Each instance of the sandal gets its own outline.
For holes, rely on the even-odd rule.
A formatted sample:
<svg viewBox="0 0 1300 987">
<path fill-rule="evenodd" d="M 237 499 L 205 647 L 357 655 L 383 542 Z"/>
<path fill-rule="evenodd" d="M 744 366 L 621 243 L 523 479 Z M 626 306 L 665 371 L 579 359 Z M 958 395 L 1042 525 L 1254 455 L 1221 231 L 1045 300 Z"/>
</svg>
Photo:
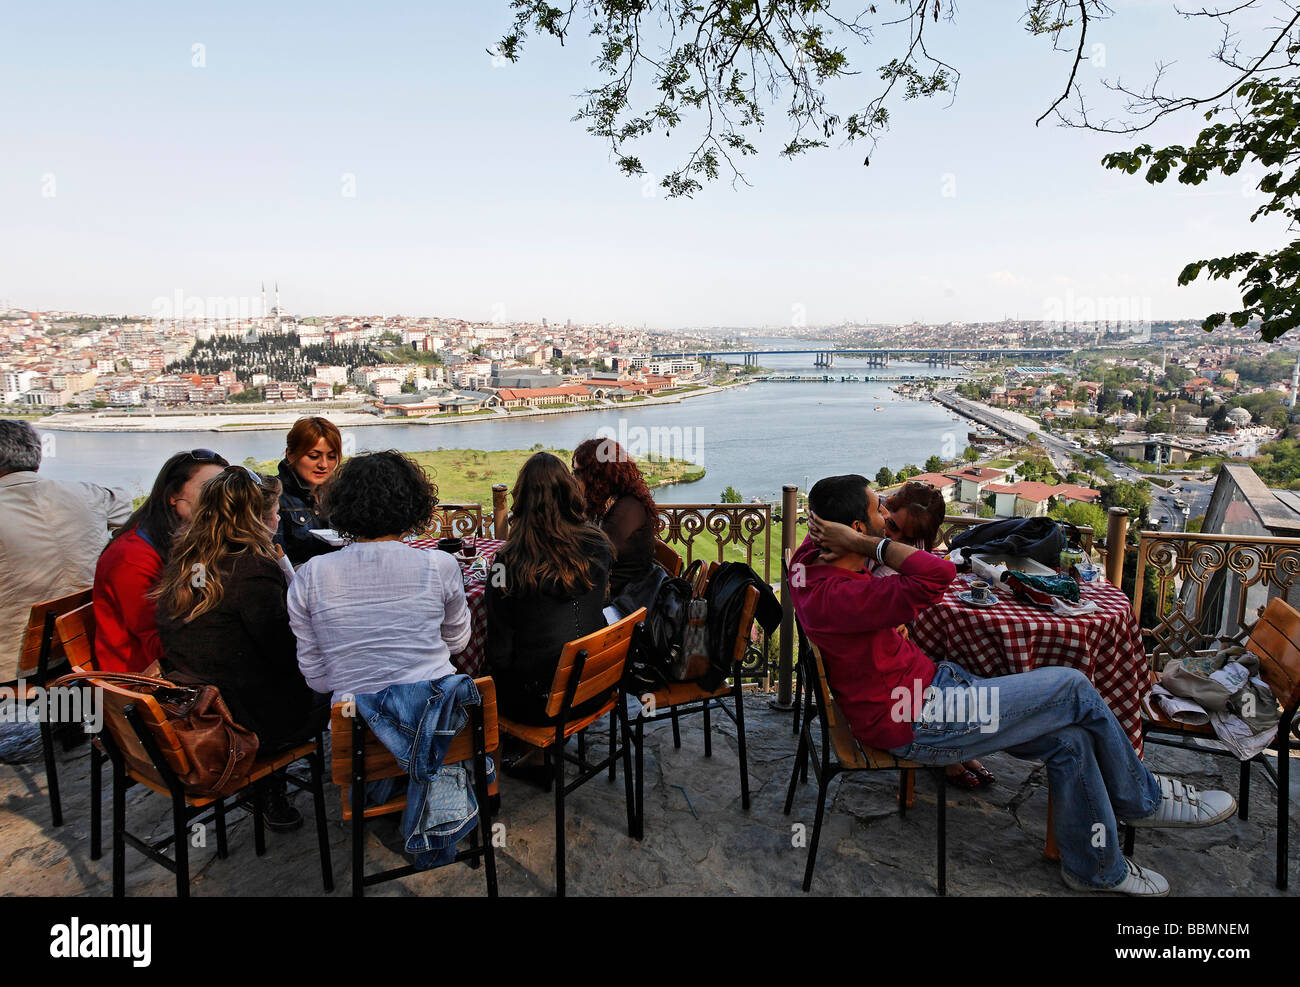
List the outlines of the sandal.
<svg viewBox="0 0 1300 987">
<path fill-rule="evenodd" d="M 996 777 L 986 768 L 981 764 L 973 762 L 965 762 L 963 765 L 968 773 L 975 776 L 979 785 L 987 786 L 992 785 L 996 782 Z"/>
<path fill-rule="evenodd" d="M 975 789 L 980 787 L 980 779 L 972 772 L 963 768 L 960 772 L 954 773 L 945 772 L 947 783 L 963 789 Z"/>
</svg>

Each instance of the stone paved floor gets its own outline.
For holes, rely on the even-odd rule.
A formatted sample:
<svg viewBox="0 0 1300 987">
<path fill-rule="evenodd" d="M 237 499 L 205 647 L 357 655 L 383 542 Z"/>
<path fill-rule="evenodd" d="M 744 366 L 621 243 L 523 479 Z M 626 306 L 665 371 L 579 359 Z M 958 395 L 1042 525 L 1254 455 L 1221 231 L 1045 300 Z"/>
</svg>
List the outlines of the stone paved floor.
<svg viewBox="0 0 1300 987">
<path fill-rule="evenodd" d="M 699 717 L 684 721 L 682 749 L 675 750 L 667 724 L 646 732 L 646 836 L 641 844 L 627 837 L 622 785 L 597 778 L 569 797 L 568 880 L 571 895 L 798 895 L 807 850 L 792 845 L 793 824 L 811 826 L 816 787 L 801 787 L 790 818 L 781 811 L 795 746 L 789 714 L 772 712 L 764 695 L 747 696 L 752 808 L 741 811 L 733 724 L 715 715 L 714 757 L 704 759 Z M 931 778 L 918 778 L 916 807 L 903 818 L 896 812 L 894 775 L 848 776 L 834 783 L 813 889 L 817 895 L 933 895 L 935 875 L 935 793 Z M 986 761 L 999 783 L 973 793 L 947 787 L 950 895 L 1069 895 L 1056 866 L 1041 858 L 1046 811 L 1045 773 L 1041 766 L 998 754 Z M 88 747 L 59 753 L 65 824 L 52 830 L 40 763 L 0 764 L 0 893 L 11 895 L 110 895 L 110 859 L 89 860 Z M 1272 788 L 1256 768 L 1248 822 L 1236 818 L 1208 830 L 1142 832 L 1135 858 L 1167 876 L 1174 895 L 1279 895 L 1272 882 L 1276 805 Z M 191 851 L 194 895 L 321 895 L 310 796 L 296 795 L 307 824 L 294 834 L 268 834 L 268 854 L 259 860 L 253 853 L 251 819 L 238 809 L 230 817 L 231 857 L 216 860 L 214 844 Z M 501 779 L 506 844 L 497 855 L 502 895 L 548 895 L 553 887 L 553 797 L 513 779 Z M 372 895 L 477 895 L 483 893 L 482 873 L 458 864 L 369 889 Z M 1157 770 L 1178 774 L 1198 786 L 1236 788 L 1236 768 L 1221 759 L 1150 746 L 1147 761 Z M 348 835 L 341 821 L 338 789 L 326 782 L 327 810 L 337 896 L 350 892 Z M 135 832 L 169 833 L 168 800 L 136 788 L 128 798 L 128 823 Z M 127 851 L 129 896 L 172 895 L 173 876 L 131 849 Z M 367 852 L 371 869 L 401 864 L 372 833 Z M 1292 809 L 1292 830 L 1300 842 L 1297 811 Z"/>
</svg>

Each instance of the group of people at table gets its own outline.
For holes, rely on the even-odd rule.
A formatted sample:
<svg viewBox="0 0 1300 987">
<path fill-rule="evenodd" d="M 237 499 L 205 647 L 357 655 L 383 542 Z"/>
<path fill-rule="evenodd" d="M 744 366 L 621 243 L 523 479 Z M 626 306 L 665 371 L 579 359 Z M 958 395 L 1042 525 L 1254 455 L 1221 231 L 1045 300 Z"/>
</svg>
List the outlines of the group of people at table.
<svg viewBox="0 0 1300 987">
<path fill-rule="evenodd" d="M 291 428 L 276 476 L 264 475 L 201 448 L 168 457 L 145 500 L 133 512 L 113 490 L 38 479 L 42 443 L 25 422 L 0 421 L 0 509 L 11 523 L 0 536 L 0 567 L 11 586 L 0 594 L 0 612 L 52 598 L 85 562 L 88 531 L 119 525 L 92 563 L 96 661 L 102 670 L 139 672 L 158 662 L 163 674 L 179 684 L 216 684 L 236 720 L 256 733 L 264 753 L 293 746 L 324 728 L 331 700 L 449 676 L 473 629 L 459 564 L 449 553 L 414 549 L 405 540 L 427 528 L 437 503 L 437 488 L 413 458 L 392 450 L 343 458 L 340 430 L 323 417 L 303 417 Z M 957 575 L 953 563 L 932 552 L 945 511 L 941 494 L 923 484 L 909 483 L 884 502 L 861 474 L 820 479 L 809 491 L 809 534 L 790 560 L 790 591 L 802 628 L 822 652 L 834 696 L 859 741 L 920 763 L 946 766 L 951 783 L 970 787 L 994 782 L 977 757 L 999 750 L 1045 762 L 1056 807 L 1054 821 L 1064 883 L 1075 889 L 1157 896 L 1169 892 L 1165 879 L 1122 855 L 1117 825 L 1203 827 L 1230 817 L 1237 804 L 1227 792 L 1197 790 L 1147 770 L 1102 697 L 1078 670 L 1054 667 L 994 678 L 974 676 L 952 662 L 933 662 L 901 629 L 942 596 Z M 503 716 L 544 725 L 547 695 L 563 645 L 605 626 L 605 605 L 654 566 L 655 503 L 635 462 L 610 438 L 579 444 L 569 465 L 545 451 L 528 458 L 513 485 L 508 532 L 486 586 L 486 659 Z M 947 692 L 996 691 L 998 721 L 945 720 Z M 272 786 L 267 824 L 289 830 L 302 824 L 281 783 Z M 69 545 L 25 545 L 61 524 Z M 515 773 L 537 772 L 538 751 L 516 753 Z M 330 528 L 344 541 L 341 548 L 311 533 Z"/>
</svg>

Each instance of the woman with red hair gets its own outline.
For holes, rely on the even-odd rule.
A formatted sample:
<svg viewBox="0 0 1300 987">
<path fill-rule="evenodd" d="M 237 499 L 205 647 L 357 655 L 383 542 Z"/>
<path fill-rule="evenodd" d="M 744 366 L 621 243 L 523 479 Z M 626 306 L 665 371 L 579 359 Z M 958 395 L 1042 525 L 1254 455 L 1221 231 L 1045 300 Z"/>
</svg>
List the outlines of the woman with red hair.
<svg viewBox="0 0 1300 987">
<path fill-rule="evenodd" d="M 312 535 L 313 530 L 330 528 L 330 523 L 320 506 L 320 494 L 324 485 L 334 474 L 342 459 L 342 440 L 340 430 L 328 419 L 318 416 L 298 418 L 287 435 L 285 457 L 279 464 L 278 475 L 283 491 L 280 501 L 280 525 L 274 540 L 284 551 L 293 565 L 298 566 L 315 556 L 335 551 L 334 547 Z"/>
<path fill-rule="evenodd" d="M 585 440 L 573 453 L 572 472 L 583 488 L 589 519 L 600 525 L 614 546 L 616 559 L 609 578 L 609 595 L 611 599 L 618 597 L 625 587 L 645 575 L 654 564 L 654 541 L 657 513 L 656 506 L 639 468 L 620 444 L 611 438 Z"/>
</svg>

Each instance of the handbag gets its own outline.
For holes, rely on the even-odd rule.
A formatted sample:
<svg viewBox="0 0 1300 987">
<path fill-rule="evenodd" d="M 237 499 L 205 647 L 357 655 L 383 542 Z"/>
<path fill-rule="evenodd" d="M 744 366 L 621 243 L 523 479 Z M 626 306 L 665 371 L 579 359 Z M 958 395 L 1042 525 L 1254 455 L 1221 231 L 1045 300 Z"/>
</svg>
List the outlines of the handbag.
<svg viewBox="0 0 1300 987">
<path fill-rule="evenodd" d="M 188 793 L 200 797 L 225 797 L 246 786 L 257 755 L 259 740 L 253 732 L 234 721 L 216 686 L 178 686 L 166 679 L 125 672 L 83 671 L 61 677 L 53 685 L 62 686 L 78 680 L 95 679 L 153 687 L 137 690 L 151 694 L 162 710 L 185 757 L 187 770 L 176 777 Z"/>
</svg>

